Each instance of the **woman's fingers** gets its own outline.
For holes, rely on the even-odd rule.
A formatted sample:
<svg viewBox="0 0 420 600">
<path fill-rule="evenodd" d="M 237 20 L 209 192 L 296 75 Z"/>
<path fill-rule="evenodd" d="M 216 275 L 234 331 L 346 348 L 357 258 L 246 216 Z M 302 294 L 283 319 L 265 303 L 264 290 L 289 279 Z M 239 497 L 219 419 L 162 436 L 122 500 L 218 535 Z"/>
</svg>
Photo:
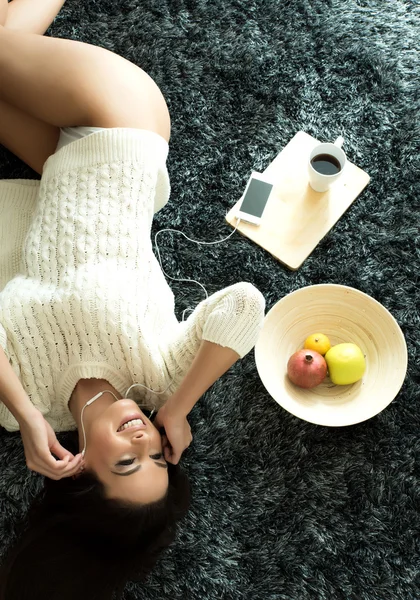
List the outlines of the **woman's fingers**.
<svg viewBox="0 0 420 600">
<path fill-rule="evenodd" d="M 75 457 L 71 458 L 68 456 L 61 460 L 56 460 L 50 453 L 49 456 L 40 457 L 41 460 L 37 461 L 37 464 L 31 464 L 30 468 L 49 478 L 56 480 L 66 477 L 69 477 L 78 473 L 83 468 L 84 462 L 81 453 Z"/>
<path fill-rule="evenodd" d="M 70 458 L 74 458 L 74 456 L 71 452 L 67 450 L 59 443 L 57 439 L 56 439 L 50 447 L 51 452 L 60 459 L 63 459 L 67 457 L 70 459 Z"/>
<path fill-rule="evenodd" d="M 69 477 L 79 472 L 84 463 L 83 459 L 81 455 L 77 455 L 71 459 L 68 457 L 62 460 L 55 461 L 54 465 L 52 465 L 52 474 L 56 476 L 59 479 L 65 477 Z"/>
<path fill-rule="evenodd" d="M 162 443 L 163 453 L 166 461 L 171 462 L 172 462 L 171 455 L 172 457 L 172 449 L 168 439 L 166 435 L 164 433 L 162 436 Z"/>
</svg>

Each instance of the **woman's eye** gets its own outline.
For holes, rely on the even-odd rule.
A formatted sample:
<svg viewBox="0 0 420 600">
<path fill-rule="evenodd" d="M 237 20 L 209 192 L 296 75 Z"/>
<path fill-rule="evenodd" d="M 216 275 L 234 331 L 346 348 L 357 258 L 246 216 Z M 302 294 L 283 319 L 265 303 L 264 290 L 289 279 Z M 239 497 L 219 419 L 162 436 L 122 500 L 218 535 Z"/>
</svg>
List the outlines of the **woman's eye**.
<svg viewBox="0 0 420 600">
<path fill-rule="evenodd" d="M 157 460 L 161 459 L 163 455 L 162 453 L 158 453 L 158 454 L 151 455 L 150 458 L 154 459 L 152 460 Z"/>
<path fill-rule="evenodd" d="M 129 459 L 121 461 L 117 463 L 117 466 L 127 466 L 133 464 L 135 459 L 133 458 L 134 459 Z"/>
</svg>

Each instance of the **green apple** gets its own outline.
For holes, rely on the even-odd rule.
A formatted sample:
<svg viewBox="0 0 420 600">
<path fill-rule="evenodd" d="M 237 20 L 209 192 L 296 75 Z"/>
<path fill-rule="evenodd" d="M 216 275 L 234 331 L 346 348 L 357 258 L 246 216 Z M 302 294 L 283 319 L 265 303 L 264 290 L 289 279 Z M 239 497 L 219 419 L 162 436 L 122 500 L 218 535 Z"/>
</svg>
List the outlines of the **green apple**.
<svg viewBox="0 0 420 600">
<path fill-rule="evenodd" d="M 332 346 L 325 356 L 328 368 L 329 376 L 332 382 L 337 385 L 346 385 L 354 383 L 361 379 L 366 369 L 366 365 L 364 356 L 360 348 L 355 343 L 343 343 Z"/>
</svg>

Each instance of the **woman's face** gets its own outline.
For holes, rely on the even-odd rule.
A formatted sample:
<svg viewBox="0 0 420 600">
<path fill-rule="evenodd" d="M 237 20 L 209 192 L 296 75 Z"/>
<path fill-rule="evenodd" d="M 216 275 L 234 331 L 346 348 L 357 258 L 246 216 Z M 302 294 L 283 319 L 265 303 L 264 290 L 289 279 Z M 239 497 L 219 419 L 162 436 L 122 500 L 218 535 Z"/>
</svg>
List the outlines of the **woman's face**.
<svg viewBox="0 0 420 600">
<path fill-rule="evenodd" d="M 93 471 L 105 486 L 107 497 L 135 503 L 148 504 L 164 497 L 168 488 L 168 471 L 167 464 L 163 456 L 161 434 L 132 400 L 123 399 L 113 403 L 91 422 L 86 434 L 87 443 L 85 457 L 86 469 Z"/>
</svg>

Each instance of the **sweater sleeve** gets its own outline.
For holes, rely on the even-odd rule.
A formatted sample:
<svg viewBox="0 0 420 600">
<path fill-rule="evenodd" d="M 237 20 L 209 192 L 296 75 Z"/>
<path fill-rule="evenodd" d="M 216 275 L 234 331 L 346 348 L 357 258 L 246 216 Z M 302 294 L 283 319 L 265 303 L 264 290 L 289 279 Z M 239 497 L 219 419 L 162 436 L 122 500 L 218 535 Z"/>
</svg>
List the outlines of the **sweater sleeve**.
<svg viewBox="0 0 420 600">
<path fill-rule="evenodd" d="M 171 344 L 170 353 L 180 369 L 184 371 L 188 368 L 197 352 L 202 340 L 209 341 L 234 350 L 241 358 L 249 352 L 255 345 L 262 326 L 264 317 L 265 301 L 261 293 L 250 283 L 241 282 L 219 291 L 200 303 L 186 321 L 180 324 L 176 335 Z"/>
<path fill-rule="evenodd" d="M 23 245 L 36 206 L 36 202 L 39 191 L 39 180 L 1 180 L 0 186 L 0 290 L 5 286 L 7 282 L 19 272 Z"/>
</svg>

